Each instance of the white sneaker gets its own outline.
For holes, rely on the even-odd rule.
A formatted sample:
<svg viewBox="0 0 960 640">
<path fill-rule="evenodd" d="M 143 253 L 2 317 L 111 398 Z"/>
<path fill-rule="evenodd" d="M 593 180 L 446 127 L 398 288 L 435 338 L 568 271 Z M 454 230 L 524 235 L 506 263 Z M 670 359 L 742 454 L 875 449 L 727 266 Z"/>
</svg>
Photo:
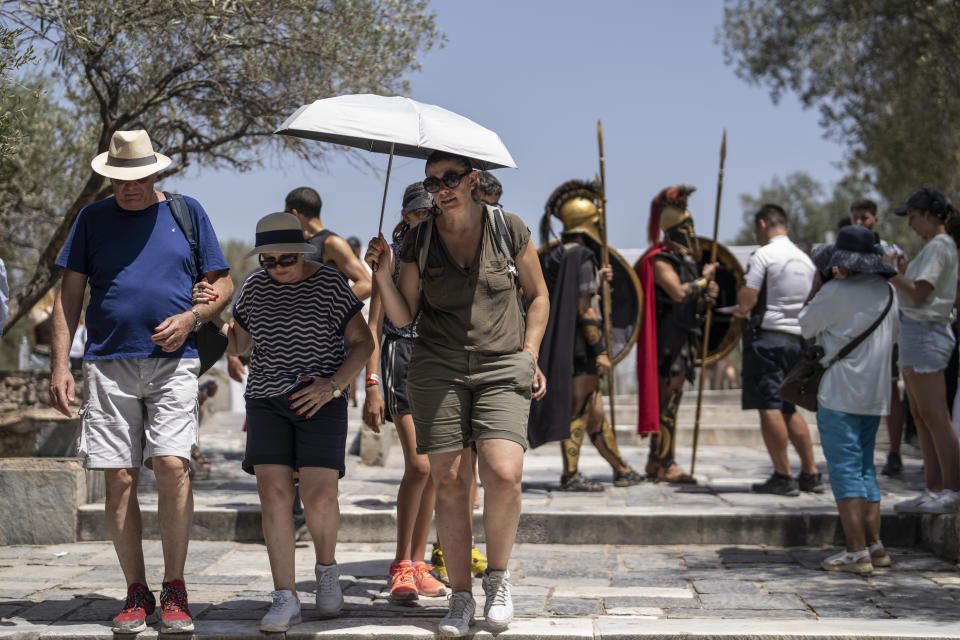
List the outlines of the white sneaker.
<svg viewBox="0 0 960 640">
<path fill-rule="evenodd" d="M 956 491 L 944 489 L 934 499 L 922 503 L 918 505 L 917 510 L 922 513 L 939 514 L 949 514 L 956 513 L 958 503 L 960 503 L 960 495 Z"/>
<path fill-rule="evenodd" d="M 902 513 L 920 513 L 919 507 L 926 502 L 937 499 L 938 495 L 930 490 L 925 488 L 921 494 L 914 498 L 899 502 L 894 505 L 895 512 Z"/>
<path fill-rule="evenodd" d="M 301 609 L 299 600 L 294 593 L 288 590 L 278 590 L 271 593 L 273 603 L 266 615 L 261 619 L 260 630 L 266 632 L 286 632 L 290 626 L 301 623 Z"/>
<path fill-rule="evenodd" d="M 449 609 L 447 615 L 440 621 L 438 630 L 441 637 L 460 637 L 467 633 L 473 621 L 475 612 L 475 603 L 472 593 L 468 591 L 458 591 L 449 596 Z"/>
<path fill-rule="evenodd" d="M 344 602 L 339 580 L 339 566 L 335 563 L 331 565 L 324 565 L 316 564 L 315 571 L 317 581 L 316 596 L 316 615 L 321 618 L 329 618 L 338 616 L 341 612 Z"/>
<path fill-rule="evenodd" d="M 512 620 L 514 611 L 510 589 L 510 574 L 508 570 L 496 571 L 488 568 L 483 577 L 482 583 L 486 598 L 484 606 L 484 617 L 489 625 L 498 628 L 506 628 Z"/>
</svg>

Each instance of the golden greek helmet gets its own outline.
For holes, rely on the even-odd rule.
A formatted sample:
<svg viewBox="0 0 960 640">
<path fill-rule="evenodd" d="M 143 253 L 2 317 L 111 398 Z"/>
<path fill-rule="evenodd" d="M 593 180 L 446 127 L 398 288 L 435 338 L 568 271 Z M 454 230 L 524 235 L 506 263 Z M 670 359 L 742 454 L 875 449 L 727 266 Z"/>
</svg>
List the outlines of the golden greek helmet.
<svg viewBox="0 0 960 640">
<path fill-rule="evenodd" d="M 577 233 L 584 234 L 596 243 L 600 244 L 600 212 L 598 203 L 602 196 L 598 185 L 593 181 L 569 180 L 556 188 L 547 201 L 544 215 L 541 221 L 541 234 L 544 245 L 549 239 L 550 216 L 556 217 L 563 223 L 563 235 Z M 547 237 L 543 238 L 545 230 Z"/>
<path fill-rule="evenodd" d="M 651 203 L 651 211 L 648 226 L 648 239 L 651 244 L 655 244 L 660 238 L 660 231 L 664 232 L 663 242 L 675 250 L 687 252 L 692 254 L 694 258 L 699 258 L 699 248 L 694 229 L 693 217 L 687 208 L 687 201 L 690 195 L 695 191 L 695 187 L 684 185 L 679 185 L 666 188 L 660 191 Z"/>
</svg>

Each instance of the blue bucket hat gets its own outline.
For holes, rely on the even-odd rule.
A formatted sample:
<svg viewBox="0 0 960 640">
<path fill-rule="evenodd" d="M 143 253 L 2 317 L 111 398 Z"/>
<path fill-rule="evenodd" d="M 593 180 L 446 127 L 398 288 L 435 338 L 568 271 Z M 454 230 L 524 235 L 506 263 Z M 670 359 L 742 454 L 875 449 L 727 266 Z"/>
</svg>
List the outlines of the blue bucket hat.
<svg viewBox="0 0 960 640">
<path fill-rule="evenodd" d="M 897 274 L 896 269 L 882 261 L 882 250 L 878 244 L 874 232 L 860 225 L 850 225 L 839 230 L 836 244 L 825 247 L 817 254 L 815 261 L 819 269 L 823 264 L 823 270 L 829 271 L 833 267 L 843 267 L 858 273 L 873 273 L 888 278 Z"/>
</svg>

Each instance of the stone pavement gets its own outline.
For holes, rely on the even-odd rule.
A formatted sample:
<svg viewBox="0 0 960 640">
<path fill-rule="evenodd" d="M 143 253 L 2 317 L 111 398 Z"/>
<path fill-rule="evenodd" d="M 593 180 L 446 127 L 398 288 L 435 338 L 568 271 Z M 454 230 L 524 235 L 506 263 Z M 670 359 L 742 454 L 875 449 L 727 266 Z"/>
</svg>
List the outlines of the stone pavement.
<svg viewBox="0 0 960 640">
<path fill-rule="evenodd" d="M 867 577 L 823 572 L 816 565 L 827 549 L 750 546 L 582 546 L 520 544 L 511 562 L 517 620 L 498 637 L 572 639 L 644 638 L 785 637 L 960 638 L 960 577 L 951 562 L 912 549 L 890 549 L 896 564 Z M 0 638 L 73 640 L 112 637 L 108 624 L 124 597 L 123 580 L 110 543 L 90 542 L 63 545 L 0 547 Z M 289 630 L 287 638 L 430 638 L 445 610 L 445 598 L 425 598 L 412 605 L 393 605 L 388 601 L 385 574 L 393 552 L 391 544 L 341 543 L 337 549 L 347 607 L 340 619 L 321 621 L 312 618 L 313 560 L 309 543 L 298 544 L 298 589 L 305 608 L 305 622 Z M 267 608 L 272 585 L 266 551 L 260 544 L 200 541 L 191 544 L 186 577 L 199 638 L 261 638 L 257 623 Z M 162 579 L 160 543 L 146 543 L 148 581 L 155 590 Z M 477 637 L 490 637 L 482 618 L 473 627 Z M 482 591 L 475 580 L 478 611 L 482 611 Z M 155 628 L 137 638 L 155 638 Z"/>
<path fill-rule="evenodd" d="M 903 479 L 880 478 L 885 508 L 884 535 L 896 564 L 866 577 L 823 572 L 817 565 L 840 536 L 832 495 L 807 494 L 794 498 L 750 494 L 749 485 L 770 473 L 765 451 L 743 446 L 702 447 L 698 455 L 699 487 L 681 488 L 651 483 L 628 488 L 612 488 L 609 468 L 587 443 L 580 466 L 587 475 L 607 483 L 603 494 L 569 494 L 556 491 L 560 460 L 556 444 L 529 452 L 525 460 L 523 513 L 518 544 L 511 562 L 518 619 L 501 636 L 512 639 L 743 638 L 960 638 L 960 575 L 952 562 L 915 547 L 920 519 L 892 515 L 891 504 L 920 490 L 919 458 L 907 455 Z M 196 636 L 204 638 L 263 638 L 257 624 L 266 609 L 272 584 L 265 549 L 259 541 L 259 517 L 254 479 L 240 471 L 243 443 L 240 414 L 218 413 L 201 429 L 202 451 L 214 463 L 210 479 L 195 481 L 197 512 L 186 577 L 198 625 Z M 386 571 L 393 554 L 395 492 L 402 470 L 401 450 L 394 444 L 385 467 L 365 467 L 352 455 L 341 488 L 342 524 L 338 554 L 347 601 L 345 615 L 330 621 L 312 620 L 313 559 L 309 541 L 298 543 L 298 586 L 306 608 L 305 622 L 286 633 L 288 638 L 431 638 L 445 609 L 445 599 L 424 599 L 412 606 L 393 606 L 386 597 Z M 113 637 L 108 625 L 125 593 L 116 558 L 102 526 L 102 504 L 80 509 L 86 542 L 65 545 L 0 547 L 0 638 L 80 640 Z M 156 496 L 146 472 L 141 496 L 148 538 L 156 538 Z M 145 543 L 150 584 L 157 589 L 162 575 L 160 544 L 154 539 Z M 647 457 L 644 447 L 632 444 L 621 447 L 630 462 L 640 468 Z M 493 637 L 480 618 L 473 628 L 476 637 Z M 690 451 L 681 447 L 680 462 L 687 467 Z M 483 548 L 479 511 L 475 528 Z M 156 637 L 154 628 L 137 637 Z M 351 431 L 360 428 L 354 416 Z"/>
<path fill-rule="evenodd" d="M 823 494 L 804 494 L 794 498 L 750 493 L 750 484 L 764 480 L 772 470 L 764 449 L 740 446 L 704 446 L 699 449 L 696 470 L 701 486 L 679 487 L 649 482 L 629 488 L 613 488 L 610 468 L 588 442 L 582 448 L 581 469 L 587 476 L 606 483 L 602 494 L 566 493 L 557 491 L 560 468 L 559 444 L 547 444 L 525 455 L 523 509 L 518 542 L 577 544 L 768 544 L 778 546 L 833 544 L 841 539 L 835 503 L 829 490 Z M 261 540 L 258 497 L 254 478 L 239 469 L 243 451 L 242 414 L 216 413 L 201 428 L 201 450 L 214 466 L 209 479 L 195 481 L 196 514 L 193 539 L 252 541 Z M 340 485 L 341 541 L 386 542 L 394 540 L 396 488 L 402 474 L 402 451 L 395 442 L 385 467 L 364 466 L 356 456 L 347 456 L 347 472 Z M 913 545 L 918 538 L 918 518 L 892 515 L 892 505 L 897 501 L 917 494 L 923 488 L 919 457 L 906 455 L 904 476 L 895 480 L 879 477 L 883 496 L 885 538 L 890 545 Z M 81 540 L 109 540 L 101 505 L 91 504 L 80 508 Z M 149 472 L 144 469 L 141 495 L 147 536 L 156 538 L 156 495 Z M 645 446 L 622 445 L 620 450 L 631 464 L 641 470 L 646 459 Z M 689 467 L 690 448 L 681 446 L 677 456 L 682 466 Z M 357 410 L 351 410 L 350 430 L 360 429 Z M 478 511 L 475 526 L 479 540 L 484 536 Z M 819 468 L 826 470 L 819 447 L 815 447 Z M 883 451 L 877 454 L 878 467 L 882 465 Z"/>
</svg>

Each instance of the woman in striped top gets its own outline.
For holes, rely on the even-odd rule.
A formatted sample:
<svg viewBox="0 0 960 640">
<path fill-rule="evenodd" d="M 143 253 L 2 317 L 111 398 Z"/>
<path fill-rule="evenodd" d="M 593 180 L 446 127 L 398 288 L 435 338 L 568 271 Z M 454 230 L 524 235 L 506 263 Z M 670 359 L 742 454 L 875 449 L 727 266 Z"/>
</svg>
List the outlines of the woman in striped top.
<svg viewBox="0 0 960 640">
<path fill-rule="evenodd" d="M 357 376 L 374 348 L 372 334 L 359 311 L 362 305 L 337 270 L 303 258 L 314 249 L 304 242 L 299 222 L 291 213 L 273 213 L 258 221 L 254 253 L 258 253 L 262 268 L 251 273 L 239 288 L 227 334 L 230 341 L 228 353 L 236 356 L 253 347 L 246 393 L 247 438 L 243 469 L 256 475 L 262 511 L 262 526 L 274 581 L 273 605 L 261 622 L 261 630 L 279 632 L 301 620 L 295 577 L 295 532 L 290 514 L 294 499 L 294 471 L 299 470 L 300 492 L 316 555 L 316 608 L 318 617 L 338 616 L 343 604 L 335 553 L 339 520 L 338 479 L 343 476 L 347 426 L 346 385 Z"/>
</svg>

